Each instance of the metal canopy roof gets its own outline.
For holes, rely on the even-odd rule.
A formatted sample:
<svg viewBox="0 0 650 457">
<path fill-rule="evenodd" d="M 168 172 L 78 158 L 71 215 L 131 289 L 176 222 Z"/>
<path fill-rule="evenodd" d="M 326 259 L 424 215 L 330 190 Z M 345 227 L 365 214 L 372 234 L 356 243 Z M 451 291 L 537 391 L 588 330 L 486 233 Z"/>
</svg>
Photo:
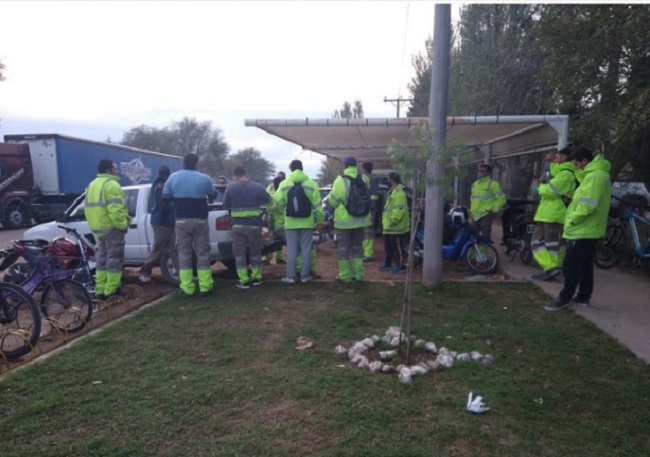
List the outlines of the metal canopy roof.
<svg viewBox="0 0 650 457">
<path fill-rule="evenodd" d="M 400 118 L 308 119 L 245 119 L 245 125 L 257 127 L 271 134 L 288 141 L 300 145 L 303 149 L 313 151 L 342 161 L 347 156 L 355 156 L 358 162 L 369 161 L 373 163 L 376 171 L 383 171 L 392 169 L 387 151 L 392 140 L 400 141 L 415 148 L 417 140 L 410 127 L 420 123 L 427 123 L 429 118 Z M 496 158 L 546 146 L 565 147 L 567 139 L 568 115 L 534 115 L 530 116 L 485 116 L 447 117 L 446 141 L 449 144 L 460 140 L 484 153 L 489 152 L 491 158 Z"/>
</svg>

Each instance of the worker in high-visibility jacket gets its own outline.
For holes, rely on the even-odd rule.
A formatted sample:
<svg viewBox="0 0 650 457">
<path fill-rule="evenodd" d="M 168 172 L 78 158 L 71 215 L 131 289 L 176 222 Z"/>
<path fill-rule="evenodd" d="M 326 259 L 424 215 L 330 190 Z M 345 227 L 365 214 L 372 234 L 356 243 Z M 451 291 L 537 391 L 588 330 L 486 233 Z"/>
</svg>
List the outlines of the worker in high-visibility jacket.
<svg viewBox="0 0 650 457">
<path fill-rule="evenodd" d="M 353 216 L 345 209 L 351 184 L 349 179 L 339 175 L 333 183 L 331 193 L 325 198 L 334 211 L 334 226 L 336 231 L 339 274 L 335 282 L 347 284 L 353 281 L 363 281 L 364 276 L 363 255 L 364 228 L 370 224 L 370 215 L 369 211 L 365 216 Z M 344 160 L 345 169 L 343 175 L 353 179 L 359 175 L 356 159 L 352 156 L 348 156 Z"/>
<path fill-rule="evenodd" d="M 269 205 L 268 212 L 269 219 L 273 219 L 272 227 L 268 228 L 276 233 L 280 230 L 284 230 L 284 215 L 280 210 L 275 209 L 273 205 Z M 275 181 L 281 182 L 286 179 L 286 174 L 282 171 L 278 171 L 274 180 L 274 181 L 267 186 L 266 191 L 270 196 L 272 201 L 279 184 Z M 272 258 L 275 257 L 276 264 L 287 264 L 283 259 L 283 251 L 281 247 L 280 249 L 274 253 L 270 252 L 265 255 L 262 262 L 263 265 L 270 265 Z M 284 240 L 284 232 L 280 235 Z"/>
<path fill-rule="evenodd" d="M 506 198 L 498 182 L 491 177 L 492 173 L 492 169 L 490 165 L 486 164 L 481 164 L 478 169 L 477 175 L 477 179 L 473 184 L 471 190 L 471 200 L 470 211 L 474 224 L 475 230 L 486 238 L 491 239 L 491 229 L 493 221 L 496 215 L 506 204 Z"/>
<path fill-rule="evenodd" d="M 130 221 L 126 205 L 125 193 L 119 183 L 119 172 L 114 160 L 104 159 L 99 162 L 97 177 L 86 187 L 84 208 L 86 220 L 97 241 L 96 264 L 96 298 L 103 299 L 116 295 L 123 295 L 121 288 L 122 272 L 124 256 L 125 237 Z"/>
<path fill-rule="evenodd" d="M 231 236 L 235 261 L 239 282 L 236 286 L 241 289 L 248 289 L 252 286 L 259 286 L 263 284 L 261 266 L 263 245 L 262 232 L 262 206 L 267 205 L 271 202 L 271 198 L 262 185 L 248 179 L 248 174 L 245 168 L 238 165 L 234 170 L 235 180 L 229 184 L 224 194 L 223 207 L 231 212 L 232 225 Z M 247 253 L 250 260 L 250 275 L 248 268 Z"/>
<path fill-rule="evenodd" d="M 377 180 L 372 180 L 372 172 L 375 166 L 370 162 L 363 162 L 361 169 L 364 181 L 368 184 L 371 199 L 370 224 L 365 228 L 363 246 L 364 253 L 363 262 L 369 262 L 373 261 L 375 256 L 374 252 L 375 234 L 375 221 L 378 216 L 381 220 L 381 208 L 378 208 L 379 198 L 378 184 Z"/>
<path fill-rule="evenodd" d="M 399 274 L 406 271 L 406 247 L 408 243 L 410 228 L 410 220 L 407 196 L 401 183 L 401 178 L 399 174 L 395 172 L 390 172 L 388 176 L 388 182 L 390 189 L 386 196 L 382 216 L 382 222 L 385 251 L 385 260 L 378 270 L 392 270 L 392 274 Z"/>
<path fill-rule="evenodd" d="M 534 217 L 536 224 L 531 240 L 531 246 L 534 258 L 542 269 L 542 273 L 532 275 L 532 279 L 546 281 L 552 280 L 561 273 L 563 257 L 561 247 L 562 230 L 566 214 L 566 207 L 576 188 L 577 182 L 575 175 L 575 167 L 572 161 L 567 161 L 571 149 L 567 146 L 552 156 L 546 156 L 545 164 L 550 170 L 548 182 L 533 181 L 533 193 L 539 194 L 541 199 Z"/>
<path fill-rule="evenodd" d="M 565 308 L 573 302 L 583 306 L 589 306 L 594 286 L 594 258 L 599 240 L 605 236 L 611 197 L 612 185 L 610 174 L 611 164 L 600 155 L 594 156 L 589 148 L 582 146 L 575 147 L 569 157 L 577 169 L 582 171 L 580 185 L 575 191 L 567 210 L 563 230 L 563 236 L 567 241 L 567 249 L 563 265 L 564 285 L 556 298 L 545 306 L 546 311 L 557 311 Z"/>
</svg>

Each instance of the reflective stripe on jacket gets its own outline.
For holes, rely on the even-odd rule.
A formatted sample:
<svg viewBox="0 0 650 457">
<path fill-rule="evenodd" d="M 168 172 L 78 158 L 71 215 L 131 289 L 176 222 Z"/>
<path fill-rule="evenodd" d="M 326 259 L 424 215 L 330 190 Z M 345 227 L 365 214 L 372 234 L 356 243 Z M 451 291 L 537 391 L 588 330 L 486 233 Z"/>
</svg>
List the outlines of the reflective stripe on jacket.
<svg viewBox="0 0 650 457">
<path fill-rule="evenodd" d="M 315 223 L 322 224 L 324 221 L 324 216 L 319 189 L 317 183 L 312 180 L 301 170 L 296 169 L 285 180 L 281 182 L 274 196 L 274 202 L 276 206 L 282 213 L 284 220 L 284 227 L 286 230 L 299 229 L 314 229 Z M 313 210 L 310 216 L 302 218 L 291 217 L 286 215 L 286 208 L 289 189 L 290 190 L 296 183 L 300 183 L 306 195 L 312 204 Z"/>
<path fill-rule="evenodd" d="M 534 222 L 555 223 L 563 224 L 566 216 L 566 205 L 562 196 L 572 196 L 576 188 L 577 182 L 574 172 L 575 168 L 573 162 L 566 162 L 561 164 L 557 164 L 554 175 L 547 184 L 540 184 L 538 188 L 538 193 L 541 198 L 539 205 L 534 217 Z"/>
<path fill-rule="evenodd" d="M 85 217 L 92 232 L 100 238 L 105 237 L 112 229 L 127 230 L 130 220 L 126 206 L 126 201 L 124 192 L 119 183 L 119 177 L 108 173 L 100 173 L 88 186 L 85 193 L 85 201 L 84 205 Z"/>
<path fill-rule="evenodd" d="M 585 166 L 582 180 L 579 187 L 575 191 L 573 198 L 567 210 L 565 221 L 563 237 L 567 239 L 599 239 L 605 235 L 611 196 L 612 185 L 610 175 L 611 163 L 598 154 L 593 160 Z"/>
<path fill-rule="evenodd" d="M 403 234 L 409 232 L 410 228 L 410 222 L 407 198 L 405 191 L 401 185 L 397 185 L 396 187 L 390 190 L 386 196 L 382 216 L 382 225 L 384 234 Z"/>
<path fill-rule="evenodd" d="M 471 199 L 470 212 L 474 221 L 478 221 L 483 217 L 491 212 L 495 213 L 505 206 L 506 202 L 506 198 L 498 182 L 488 176 L 477 180 L 473 184 L 471 190 Z"/>
<path fill-rule="evenodd" d="M 342 177 L 338 176 L 333 183 L 331 192 L 326 198 L 329 203 L 334 209 L 334 226 L 338 229 L 352 229 L 365 227 L 371 225 L 372 221 L 370 212 L 367 216 L 355 217 L 350 215 L 345 207 L 349 191 L 349 180 Z M 354 178 L 360 173 L 354 165 L 344 170 L 344 175 Z M 367 178 L 363 181 L 367 183 Z"/>
</svg>

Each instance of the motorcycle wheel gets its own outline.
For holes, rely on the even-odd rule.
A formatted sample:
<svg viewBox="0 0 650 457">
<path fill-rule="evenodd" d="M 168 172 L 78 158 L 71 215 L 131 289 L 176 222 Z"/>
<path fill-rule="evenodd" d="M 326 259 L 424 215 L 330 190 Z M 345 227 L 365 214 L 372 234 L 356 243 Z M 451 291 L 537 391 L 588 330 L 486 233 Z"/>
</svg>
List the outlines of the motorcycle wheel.
<svg viewBox="0 0 650 457">
<path fill-rule="evenodd" d="M 532 234 L 526 234 L 524 243 L 524 247 L 520 253 L 520 258 L 523 264 L 530 265 L 533 259 L 533 255 L 531 245 Z"/>
<path fill-rule="evenodd" d="M 497 250 L 490 244 L 480 242 L 476 242 L 471 245 L 464 254 L 464 260 L 469 269 L 478 274 L 485 275 L 495 273 L 498 267 L 499 259 Z"/>
</svg>

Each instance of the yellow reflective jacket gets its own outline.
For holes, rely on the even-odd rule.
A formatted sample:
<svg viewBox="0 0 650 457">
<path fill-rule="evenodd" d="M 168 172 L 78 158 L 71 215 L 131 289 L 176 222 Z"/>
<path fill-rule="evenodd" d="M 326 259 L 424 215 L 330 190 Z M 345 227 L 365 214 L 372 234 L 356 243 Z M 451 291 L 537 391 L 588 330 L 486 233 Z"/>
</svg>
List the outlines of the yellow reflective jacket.
<svg viewBox="0 0 650 457">
<path fill-rule="evenodd" d="M 534 217 L 534 222 L 555 223 L 564 224 L 566 212 L 566 205 L 562 196 L 572 196 L 577 186 L 577 180 L 575 176 L 575 167 L 573 162 L 566 162 L 561 164 L 552 164 L 557 166 L 553 171 L 553 176 L 547 184 L 540 184 L 537 191 L 541 198 L 539 205 Z"/>
<path fill-rule="evenodd" d="M 401 184 L 390 190 L 386 196 L 382 216 L 382 226 L 384 234 L 401 234 L 408 233 L 410 229 L 410 222 L 407 197 Z"/>
<path fill-rule="evenodd" d="M 579 187 L 575 191 L 573 198 L 567 210 L 563 234 L 564 238 L 573 240 L 578 239 L 599 239 L 605 235 L 611 196 L 612 185 L 610 175 L 611 163 L 598 154 L 583 170 L 583 177 Z"/>
<path fill-rule="evenodd" d="M 506 198 L 498 182 L 488 176 L 475 180 L 472 186 L 471 191 L 471 199 L 470 212 L 474 221 L 478 221 L 491 212 L 495 213 L 505 206 L 506 202 Z"/>
<path fill-rule="evenodd" d="M 349 191 L 349 180 L 342 177 L 338 176 L 333 183 L 331 192 L 326 198 L 329 203 L 334 209 L 334 226 L 338 229 L 352 229 L 365 227 L 372 224 L 371 214 L 359 217 L 355 217 L 350 215 L 345 207 Z M 354 166 L 350 166 L 344 170 L 344 174 L 354 179 L 359 173 L 358 169 Z M 368 185 L 368 180 L 365 176 L 364 182 Z"/>
<path fill-rule="evenodd" d="M 108 173 L 101 173 L 89 184 L 85 192 L 85 201 L 84 206 L 85 216 L 91 230 L 97 237 L 101 238 L 106 236 L 112 229 L 127 230 L 130 220 L 127 209 L 125 195 L 122 188 L 119 183 L 119 177 Z"/>
</svg>

